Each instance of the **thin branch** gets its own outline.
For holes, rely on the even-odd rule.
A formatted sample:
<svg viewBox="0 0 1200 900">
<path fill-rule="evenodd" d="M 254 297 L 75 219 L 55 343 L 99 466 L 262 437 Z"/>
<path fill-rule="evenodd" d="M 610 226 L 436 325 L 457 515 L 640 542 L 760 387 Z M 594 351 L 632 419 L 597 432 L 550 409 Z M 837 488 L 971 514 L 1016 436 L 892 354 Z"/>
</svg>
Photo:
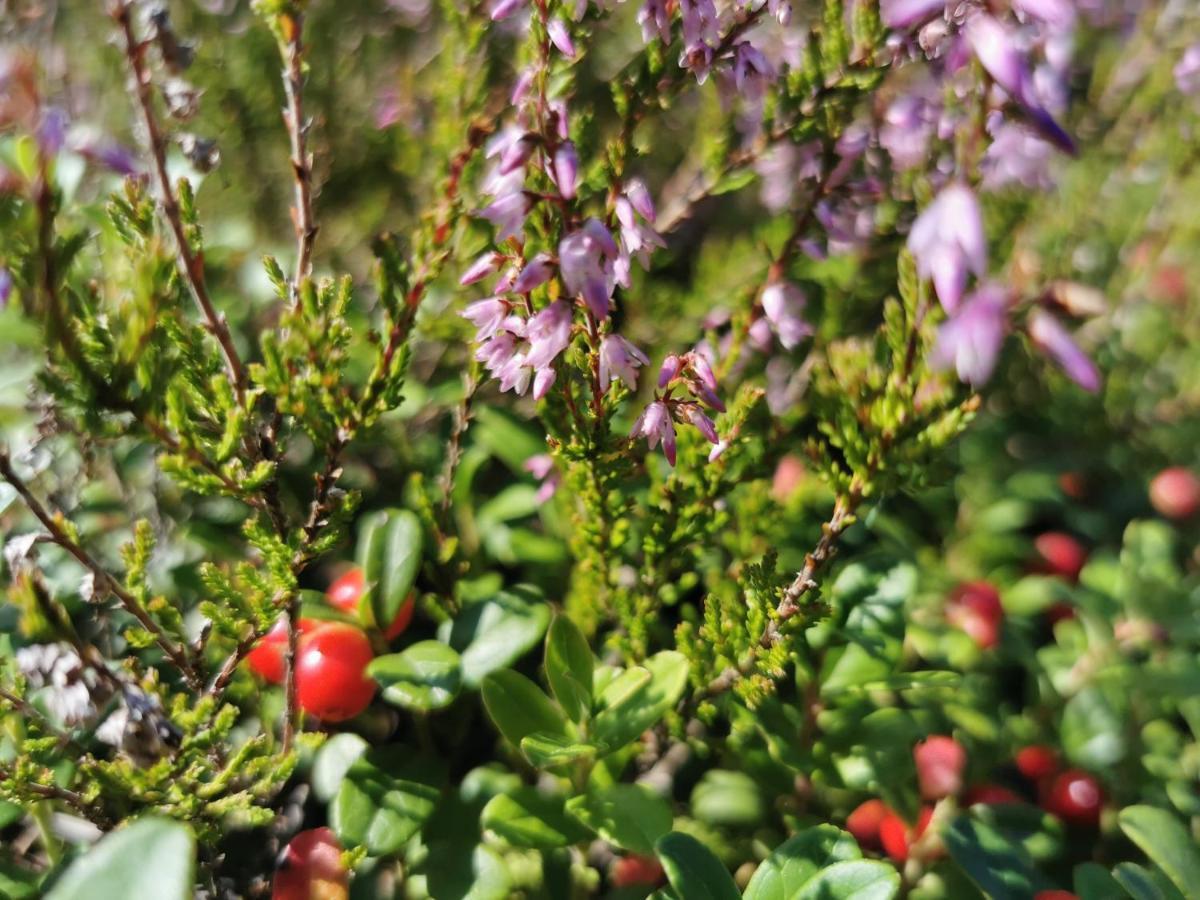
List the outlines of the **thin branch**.
<svg viewBox="0 0 1200 900">
<path fill-rule="evenodd" d="M 285 66 L 283 77 L 286 101 L 283 117 L 288 133 L 291 152 L 290 161 L 294 179 L 294 205 L 292 211 L 297 241 L 297 256 L 293 279 L 294 301 L 299 303 L 299 286 L 302 280 L 311 275 L 313 250 L 318 229 L 312 207 L 312 158 L 306 147 L 307 127 L 303 110 L 303 94 L 304 76 L 303 15 L 297 11 L 289 17 L 287 41 L 279 45 Z"/>
<path fill-rule="evenodd" d="M 0 450 L 0 476 L 15 489 L 29 509 L 48 531 L 53 541 L 69 553 L 95 577 L 97 588 L 106 590 L 117 598 L 123 608 L 138 620 L 141 626 L 154 637 L 155 642 L 178 669 L 191 688 L 199 690 L 202 683 L 185 649 L 171 641 L 156 621 L 151 617 L 138 600 L 128 591 L 80 545 L 69 536 L 56 517 L 51 514 L 32 493 L 24 481 L 13 469 L 7 452 Z"/>
<path fill-rule="evenodd" d="M 245 405 L 246 373 L 224 316 L 217 312 L 209 295 L 205 280 L 203 259 L 191 247 L 183 224 L 180 207 L 167 170 L 166 142 L 155 117 L 150 76 L 144 57 L 145 44 L 138 41 L 134 32 L 131 0 L 115 0 L 112 14 L 121 29 L 125 55 L 134 83 L 134 95 L 141 113 L 161 197 L 161 207 L 175 237 L 180 271 L 202 313 L 208 329 L 219 343 L 229 379 L 240 404 Z"/>
</svg>

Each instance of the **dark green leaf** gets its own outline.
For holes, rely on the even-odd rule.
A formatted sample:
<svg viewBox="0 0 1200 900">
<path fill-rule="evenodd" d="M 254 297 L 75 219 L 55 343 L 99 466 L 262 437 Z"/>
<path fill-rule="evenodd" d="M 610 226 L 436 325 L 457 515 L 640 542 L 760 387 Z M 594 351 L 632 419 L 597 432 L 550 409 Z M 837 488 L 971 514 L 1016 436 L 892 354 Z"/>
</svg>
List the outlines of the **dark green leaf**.
<svg viewBox="0 0 1200 900">
<path fill-rule="evenodd" d="M 862 858 L 856 840 L 847 833 L 831 825 L 820 825 L 800 832 L 778 847 L 758 866 L 745 891 L 744 900 L 791 900 L 823 869 L 835 863 Z"/>
<path fill-rule="evenodd" d="M 535 646 L 545 633 L 550 617 L 550 611 L 536 588 L 519 586 L 468 604 L 453 622 L 448 622 L 439 629 L 439 638 L 460 653 L 463 682 L 469 687 L 477 687 L 488 673 L 510 665 Z"/>
<path fill-rule="evenodd" d="M 453 702 L 461 687 L 461 669 L 459 656 L 453 649 L 438 641 L 428 640 L 411 645 L 400 653 L 375 658 L 368 667 L 367 674 L 381 684 L 383 700 L 408 709 L 422 712 L 442 708 Z"/>
<path fill-rule="evenodd" d="M 671 808 L 666 800 L 650 789 L 641 785 L 619 783 L 571 798 L 566 804 L 567 812 L 577 818 L 611 844 L 626 850 L 645 855 L 653 854 L 656 841 L 671 830 L 673 819 Z"/>
<path fill-rule="evenodd" d="M 549 735 L 568 735 L 567 723 L 561 712 L 535 683 L 513 670 L 501 669 L 488 675 L 482 682 L 482 696 L 487 711 L 501 733 L 514 747 L 519 747 L 526 736 L 544 732 Z"/>
<path fill-rule="evenodd" d="M 410 510 L 394 509 L 374 513 L 364 520 L 357 547 L 357 562 L 363 571 L 367 589 L 360 603 L 360 611 L 368 616 L 370 622 L 381 628 L 390 625 L 406 601 L 415 581 L 422 560 L 423 534 L 420 521 Z"/>
<path fill-rule="evenodd" d="M 995 900 L 1026 900 L 1039 890 L 1051 887 L 1022 848 L 1006 839 L 999 831 L 968 816 L 960 816 L 944 830 L 943 839 L 952 858 L 981 890 Z"/>
<path fill-rule="evenodd" d="M 548 630 L 545 653 L 545 667 L 547 680 L 556 699 L 570 718 L 580 723 L 591 713 L 594 658 L 586 639 L 577 626 L 564 615 L 559 615 L 552 621 Z"/>
<path fill-rule="evenodd" d="M 658 840 L 655 849 L 672 887 L 680 896 L 689 900 L 740 900 L 740 894 L 730 873 L 712 851 L 690 835 L 680 832 L 670 832 Z"/>
<path fill-rule="evenodd" d="M 371 750 L 353 763 L 345 775 L 330 811 L 330 825 L 347 847 L 364 846 L 372 856 L 390 855 L 396 852 L 416 833 L 437 807 L 444 778 L 442 767 L 435 761 L 415 755 L 401 746 Z"/>
<path fill-rule="evenodd" d="M 898 894 L 901 882 L 899 871 L 884 861 L 860 859 L 839 862 L 821 870 L 795 895 L 795 900 L 889 900 Z"/>
<path fill-rule="evenodd" d="M 314 792 L 319 800 L 327 803 L 336 796 L 345 775 L 353 763 L 368 750 L 369 745 L 362 737 L 351 733 L 343 733 L 331 736 L 317 751 L 313 763 L 311 779 Z"/>
<path fill-rule="evenodd" d="M 721 827 L 752 827 L 760 823 L 766 812 L 764 799 L 754 779 L 746 773 L 717 769 L 707 771 L 692 791 L 690 803 L 693 816 L 702 822 Z"/>
<path fill-rule="evenodd" d="M 1163 810 L 1147 805 L 1138 805 L 1125 808 L 1120 812 L 1118 820 L 1122 830 L 1171 880 L 1183 892 L 1200 889 L 1200 851 L 1191 835 L 1175 816 Z"/>
<path fill-rule="evenodd" d="M 637 739 L 644 731 L 657 723 L 676 703 L 687 684 L 688 661 L 682 654 L 672 651 L 663 651 L 646 660 L 645 667 L 651 677 L 598 713 L 593 722 L 592 737 L 611 752 Z"/>
<path fill-rule="evenodd" d="M 523 787 L 508 794 L 496 796 L 484 808 L 481 819 L 483 827 L 492 831 L 514 846 L 535 849 L 549 849 L 566 846 L 590 839 L 593 835 L 592 831 L 564 811 L 563 799 L 542 794 L 532 787 Z"/>
<path fill-rule="evenodd" d="M 132 898 L 154 898 L 164 900 L 189 900 L 193 894 L 195 859 L 195 842 L 190 829 L 185 824 L 162 818 L 148 816 L 106 836 L 83 856 L 74 862 L 46 896 L 48 900 L 128 900 Z"/>
</svg>

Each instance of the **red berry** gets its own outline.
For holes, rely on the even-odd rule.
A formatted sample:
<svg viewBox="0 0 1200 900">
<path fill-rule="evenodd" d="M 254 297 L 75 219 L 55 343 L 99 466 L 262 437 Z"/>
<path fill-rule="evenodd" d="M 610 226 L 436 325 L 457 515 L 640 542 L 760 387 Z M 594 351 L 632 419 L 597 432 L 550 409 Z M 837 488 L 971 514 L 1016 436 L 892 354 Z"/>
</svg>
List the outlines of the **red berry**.
<svg viewBox="0 0 1200 900">
<path fill-rule="evenodd" d="M 1048 574 L 1057 575 L 1071 582 L 1076 581 L 1087 557 L 1087 552 L 1076 538 L 1061 532 L 1046 532 L 1035 539 L 1035 548 L 1040 560 L 1040 569 Z"/>
<path fill-rule="evenodd" d="M 947 605 L 946 614 L 948 621 L 965 632 L 983 649 L 988 649 L 998 643 L 1004 614 L 999 594 L 995 587 L 986 582 L 977 581 L 960 584 L 951 594 Z"/>
<path fill-rule="evenodd" d="M 889 809 L 881 820 L 879 830 L 880 840 L 885 852 L 894 862 L 903 863 L 907 861 L 912 843 L 923 835 L 929 826 L 933 813 L 933 808 L 925 805 L 920 811 L 915 829 L 910 827 L 898 814 Z"/>
<path fill-rule="evenodd" d="M 656 886 L 663 882 L 665 874 L 660 862 L 655 857 L 633 854 L 618 858 L 615 862 L 611 871 L 611 880 L 614 887 L 621 888 L 643 885 Z"/>
<path fill-rule="evenodd" d="M 1083 500 L 1088 493 L 1088 484 L 1087 477 L 1080 472 L 1074 471 L 1063 472 L 1059 477 L 1059 486 L 1064 495 L 1075 500 Z"/>
<path fill-rule="evenodd" d="M 285 677 L 285 658 L 287 647 L 287 633 L 286 620 L 281 618 L 255 645 L 246 657 L 247 663 L 254 672 L 270 683 L 282 684 Z M 298 628 L 299 634 L 304 634 L 321 623 L 317 620 L 301 619 Z"/>
<path fill-rule="evenodd" d="M 882 847 L 880 840 L 880 826 L 883 819 L 890 811 L 886 804 L 878 799 L 870 799 L 861 804 L 848 815 L 846 822 L 846 829 L 856 840 L 863 849 L 878 850 Z"/>
<path fill-rule="evenodd" d="M 935 800 L 958 793 L 962 786 L 962 776 L 967 760 L 966 751 L 959 742 L 949 736 L 935 735 L 916 745 L 913 752 L 921 795 L 927 800 Z"/>
<path fill-rule="evenodd" d="M 348 873 L 341 863 L 342 848 L 330 828 L 323 827 L 298 833 L 286 847 L 278 862 L 272 885 L 272 900 L 345 900 L 348 896 Z"/>
<path fill-rule="evenodd" d="M 969 789 L 964 796 L 964 806 L 970 806 L 975 804 L 1002 805 L 1023 803 L 1024 799 L 1018 794 L 1006 787 L 993 784 L 982 784 Z"/>
<path fill-rule="evenodd" d="M 370 642 L 361 630 L 345 623 L 325 623 L 305 635 L 298 648 L 296 666 L 296 681 L 297 701 L 302 709 L 320 719 L 333 722 L 342 721 L 356 716 L 368 706 L 376 690 L 376 683 L 365 675 L 365 668 L 373 658 Z"/>
<path fill-rule="evenodd" d="M 1181 521 L 1192 517 L 1200 508 L 1200 478 L 1184 467 L 1172 467 L 1162 471 L 1155 476 L 1150 485 L 1149 492 L 1151 504 L 1161 515 L 1174 520 Z"/>
<path fill-rule="evenodd" d="M 366 588 L 365 577 L 361 568 L 355 567 L 346 572 L 332 583 L 327 590 L 326 596 L 331 605 L 351 615 L 357 616 L 359 612 L 359 602 Z M 384 634 L 386 640 L 393 640 L 405 631 L 411 621 L 414 609 L 414 596 L 410 593 Z"/>
<path fill-rule="evenodd" d="M 1015 763 L 1021 774 L 1031 781 L 1037 782 L 1059 771 L 1059 758 L 1057 753 L 1053 748 L 1042 745 L 1033 745 L 1022 749 L 1015 755 Z"/>
<path fill-rule="evenodd" d="M 1033 900 L 1079 900 L 1078 896 L 1070 891 L 1055 889 L 1053 890 L 1045 890 L 1037 892 L 1034 896 Z"/>
<path fill-rule="evenodd" d="M 1093 826 L 1098 823 L 1104 799 L 1103 791 L 1094 777 L 1078 769 L 1067 769 L 1047 783 L 1044 789 L 1041 804 L 1044 809 L 1071 824 Z"/>
</svg>

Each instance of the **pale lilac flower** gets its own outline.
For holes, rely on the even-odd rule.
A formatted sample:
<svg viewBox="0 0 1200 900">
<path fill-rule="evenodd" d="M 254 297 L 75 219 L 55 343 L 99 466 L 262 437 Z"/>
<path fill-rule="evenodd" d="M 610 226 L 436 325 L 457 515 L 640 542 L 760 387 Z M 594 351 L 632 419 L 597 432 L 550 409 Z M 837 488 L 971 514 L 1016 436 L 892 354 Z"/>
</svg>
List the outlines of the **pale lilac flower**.
<svg viewBox="0 0 1200 900">
<path fill-rule="evenodd" d="M 550 254 L 544 252 L 538 254 L 526 264 L 511 286 L 511 290 L 515 293 L 522 294 L 528 293 L 547 281 L 552 277 L 555 268 Z"/>
<path fill-rule="evenodd" d="M 602 341 L 599 353 L 599 376 L 601 387 L 605 389 L 613 382 L 619 379 L 625 383 L 630 390 L 636 390 L 637 370 L 640 366 L 649 365 L 649 359 L 641 350 L 619 335 L 609 334 Z"/>
<path fill-rule="evenodd" d="M 931 357 L 931 365 L 937 369 L 954 368 L 961 380 L 975 387 L 983 386 L 993 372 L 1008 325 L 1008 299 L 1004 290 L 996 285 L 984 285 L 965 300 L 960 309 L 940 327 Z"/>
<path fill-rule="evenodd" d="M 499 174 L 503 176 L 509 175 L 515 171 L 523 168 L 535 149 L 535 142 L 532 136 L 528 134 L 522 134 L 519 138 L 509 143 L 501 153 L 498 168 Z"/>
<path fill-rule="evenodd" d="M 471 322 L 477 329 L 475 341 L 483 341 L 495 335 L 508 316 L 510 309 L 509 304 L 501 298 L 491 297 L 471 303 L 462 311 L 461 316 Z"/>
<path fill-rule="evenodd" d="M 1041 310 L 1036 310 L 1031 314 L 1028 324 L 1028 332 L 1035 345 L 1053 359 L 1063 370 L 1067 376 L 1085 390 L 1094 393 L 1099 390 L 1101 380 L 1099 371 L 1092 361 L 1055 317 Z"/>
<path fill-rule="evenodd" d="M 880 15 L 883 22 L 887 27 L 895 29 L 906 29 L 924 22 L 945 10 L 946 0 L 880 0 Z"/>
<path fill-rule="evenodd" d="M 900 171 L 911 169 L 924 164 L 928 156 L 928 145 L 934 131 L 936 112 L 926 98 L 911 93 L 900 96 L 890 104 L 884 115 L 882 124 L 879 130 L 879 144 L 891 157 L 893 166 Z"/>
<path fill-rule="evenodd" d="M 615 210 L 620 228 L 620 251 L 616 264 L 616 281 L 624 287 L 629 287 L 630 258 L 636 256 L 644 269 L 649 270 L 651 252 L 656 248 L 663 248 L 667 245 L 660 235 L 651 227 L 638 221 L 632 201 L 626 196 L 616 198 Z"/>
<path fill-rule="evenodd" d="M 1012 0 L 1013 9 L 1026 15 L 1040 20 L 1056 29 L 1063 30 L 1071 29 L 1075 23 L 1075 9 L 1072 0 Z"/>
<path fill-rule="evenodd" d="M 671 41 L 671 20 L 667 5 L 667 0 L 646 0 L 638 13 L 637 19 L 642 31 L 643 43 L 648 44 L 656 37 L 665 45 L 669 45 Z"/>
<path fill-rule="evenodd" d="M 551 120 L 555 128 L 555 133 L 560 140 L 565 141 L 569 138 L 569 111 L 565 98 L 558 98 L 547 101 Z"/>
<path fill-rule="evenodd" d="M 806 302 L 805 296 L 799 287 L 789 282 L 774 282 L 764 288 L 761 301 L 766 318 L 771 324 L 785 349 L 792 349 L 813 332 L 812 328 L 803 318 L 803 312 Z"/>
<path fill-rule="evenodd" d="M 791 203 L 797 186 L 801 181 L 818 178 L 821 174 L 822 167 L 820 142 L 811 141 L 799 146 L 786 142 L 776 143 L 760 157 L 755 167 L 762 181 L 760 198 L 770 212 L 780 212 Z"/>
<path fill-rule="evenodd" d="M 492 21 L 500 21 L 512 15 L 524 6 L 525 0 L 493 0 L 489 8 L 489 14 Z"/>
<path fill-rule="evenodd" d="M 932 278 L 938 298 L 947 312 L 953 313 L 962 297 L 969 271 L 981 277 L 986 270 L 987 250 L 981 211 L 977 200 L 971 189 L 960 183 L 952 183 L 943 189 L 935 199 L 916 219 L 906 243 L 916 260 L 919 274 L 924 278 Z"/>
<path fill-rule="evenodd" d="M 571 141 L 565 141 L 556 150 L 552 161 L 554 179 L 560 194 L 564 199 L 572 199 L 576 196 L 579 160 L 574 145 Z"/>
<path fill-rule="evenodd" d="M 560 19 L 556 17 L 547 22 L 547 33 L 554 46 L 567 58 L 574 59 L 576 55 L 576 49 L 574 45 L 567 25 Z"/>
<path fill-rule="evenodd" d="M 707 458 L 709 463 L 715 462 L 728 449 L 730 442 L 728 439 L 722 439 L 712 448 Z"/>
<path fill-rule="evenodd" d="M 772 346 L 772 329 L 770 321 L 764 317 L 754 319 L 747 331 L 747 337 L 752 347 L 759 352 L 768 353 Z"/>
<path fill-rule="evenodd" d="M 501 242 L 520 233 L 530 207 L 529 199 L 522 191 L 499 197 L 486 207 L 479 211 L 478 215 L 489 220 L 497 230 L 496 241 Z"/>
<path fill-rule="evenodd" d="M 5 309 L 12 294 L 14 283 L 11 273 L 7 268 L 0 266 L 0 310 Z"/>
<path fill-rule="evenodd" d="M 775 17 L 778 23 L 785 27 L 790 24 L 792 15 L 792 8 L 790 0 L 768 0 L 768 12 Z"/>
<path fill-rule="evenodd" d="M 511 94 L 510 101 L 513 106 L 519 106 L 528 94 L 532 86 L 537 73 L 537 69 L 533 67 L 528 67 L 522 70 L 515 83 Z"/>
<path fill-rule="evenodd" d="M 1174 68 L 1173 73 L 1177 88 L 1182 93 L 1190 95 L 1200 93 L 1200 42 L 1196 42 L 1187 48 Z"/>
<path fill-rule="evenodd" d="M 735 85 L 740 95 L 753 103 L 761 101 L 769 84 L 776 76 L 775 70 L 761 52 L 748 41 L 743 41 L 736 44 L 734 51 L 733 76 Z"/>
<path fill-rule="evenodd" d="M 475 359 L 483 363 L 486 369 L 496 375 L 514 365 L 523 366 L 525 355 L 521 347 L 525 346 L 523 339 L 524 323 L 514 317 L 505 320 L 503 330 L 497 330 L 479 345 L 475 354 Z"/>
<path fill-rule="evenodd" d="M 526 364 L 535 369 L 544 369 L 570 344 L 572 317 L 572 307 L 566 300 L 558 300 L 536 314 L 528 321 L 526 332 L 530 345 L 526 360 Z"/>
<path fill-rule="evenodd" d="M 1053 146 L 1025 126 L 1004 120 L 1002 116 L 992 131 L 992 142 L 982 159 L 983 181 L 984 188 L 992 189 L 1015 183 L 1029 188 L 1046 190 L 1054 185 L 1049 166 L 1056 155 Z"/>
<path fill-rule="evenodd" d="M 572 296 L 582 296 L 589 309 L 598 320 L 608 316 L 609 304 L 615 285 L 613 262 L 617 257 L 619 250 L 610 233 L 600 221 L 593 218 L 587 220 L 581 228 L 563 238 L 559 246 L 560 272 L 565 285 Z"/>
<path fill-rule="evenodd" d="M 652 196 L 645 184 L 640 178 L 631 178 L 625 184 L 624 193 L 635 211 L 648 223 L 653 224 L 656 219 L 656 210 Z"/>
<path fill-rule="evenodd" d="M 683 362 L 680 357 L 675 354 L 669 354 L 663 361 L 660 367 L 657 383 L 659 389 L 665 388 L 672 380 L 678 376 L 682 368 Z"/>
<path fill-rule="evenodd" d="M 552 498 L 561 483 L 561 475 L 554 465 L 552 457 L 548 454 L 539 454 L 526 460 L 522 467 L 526 471 L 530 473 L 540 483 L 534 500 L 538 505 L 542 505 Z"/>
<path fill-rule="evenodd" d="M 119 175 L 130 176 L 136 175 L 140 170 L 135 152 L 129 148 L 109 140 L 89 129 L 77 132 L 73 132 L 69 140 L 69 145 L 72 150 L 88 161 Z"/>
<path fill-rule="evenodd" d="M 472 263 L 460 278 L 460 285 L 465 286 L 475 283 L 492 274 L 498 269 L 503 257 L 497 253 L 490 251 L 483 254 Z"/>
<path fill-rule="evenodd" d="M 68 122 L 67 113 L 61 107 L 50 106 L 43 109 L 36 133 L 36 137 L 39 148 L 43 156 L 50 157 L 55 155 L 62 149 L 66 139 Z"/>
<path fill-rule="evenodd" d="M 548 365 L 536 371 L 533 381 L 533 395 L 535 400 L 540 400 L 544 398 L 555 382 L 557 375 L 556 371 L 553 367 Z"/>
<path fill-rule="evenodd" d="M 668 407 L 662 400 L 656 400 L 647 406 L 635 421 L 630 437 L 645 437 L 650 450 L 655 449 L 661 439 L 664 454 L 672 467 L 676 461 L 676 435 Z"/>
</svg>

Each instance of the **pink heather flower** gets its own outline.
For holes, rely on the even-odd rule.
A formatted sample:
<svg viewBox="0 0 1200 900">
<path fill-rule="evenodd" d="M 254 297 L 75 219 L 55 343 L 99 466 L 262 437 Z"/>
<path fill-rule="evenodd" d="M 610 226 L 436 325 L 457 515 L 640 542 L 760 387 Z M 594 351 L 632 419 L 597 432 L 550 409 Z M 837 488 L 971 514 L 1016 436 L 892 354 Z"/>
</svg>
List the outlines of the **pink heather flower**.
<svg viewBox="0 0 1200 900">
<path fill-rule="evenodd" d="M 635 211 L 648 223 L 652 225 L 656 219 L 655 205 L 651 194 L 643 181 L 639 178 L 631 178 L 625 184 L 624 193 Z"/>
<path fill-rule="evenodd" d="M 676 461 L 676 435 L 668 407 L 662 400 L 656 400 L 647 406 L 635 421 L 630 437 L 645 437 L 650 450 L 655 449 L 661 439 L 664 454 L 672 467 Z"/>
<path fill-rule="evenodd" d="M 547 281 L 552 277 L 554 270 L 554 264 L 550 255 L 544 252 L 538 254 L 526 264 L 511 286 L 511 290 L 515 293 L 522 294 L 528 293 Z"/>
<path fill-rule="evenodd" d="M 613 263 L 618 254 L 618 248 L 610 233 L 599 220 L 592 218 L 587 220 L 581 228 L 563 238 L 559 246 L 559 255 L 561 276 L 568 291 L 574 296 L 582 296 L 589 309 L 598 320 L 608 316 L 609 304 L 615 285 Z"/>
<path fill-rule="evenodd" d="M 978 388 L 989 379 L 995 367 L 1008 325 L 1008 299 L 1003 289 L 995 285 L 983 285 L 967 299 L 954 315 L 940 327 L 931 357 L 931 365 L 937 369 L 954 368 L 961 380 Z"/>
<path fill-rule="evenodd" d="M 790 24 L 792 15 L 792 8 L 790 0 L 768 0 L 768 12 L 775 17 L 778 23 L 785 27 Z"/>
<path fill-rule="evenodd" d="M 4 267 L 0 267 L 0 310 L 5 309 L 12 294 L 14 283 L 13 278 L 10 271 Z"/>
<path fill-rule="evenodd" d="M 560 19 L 556 17 L 547 22 L 547 33 L 554 46 L 566 57 L 572 59 L 576 57 L 576 49 L 574 45 L 567 25 Z"/>
<path fill-rule="evenodd" d="M 659 373 L 657 383 L 657 387 L 661 389 L 665 388 L 671 381 L 679 375 L 682 367 L 682 361 L 679 356 L 670 353 L 662 362 Z"/>
<path fill-rule="evenodd" d="M 1098 391 L 1101 383 L 1100 373 L 1092 361 L 1055 317 L 1041 310 L 1036 310 L 1031 314 L 1028 324 L 1028 332 L 1035 345 L 1057 363 L 1069 378 L 1085 390 L 1094 393 Z"/>
<path fill-rule="evenodd" d="M 522 70 L 514 86 L 511 94 L 510 101 L 513 106 L 519 106 L 527 95 L 533 84 L 537 71 L 533 66 Z"/>
<path fill-rule="evenodd" d="M 671 41 L 671 18 L 667 6 L 667 0 L 646 0 L 636 16 L 642 32 L 643 43 L 650 44 L 656 36 L 664 45 L 669 45 Z"/>
<path fill-rule="evenodd" d="M 489 8 L 489 14 L 492 21 L 500 21 L 510 16 L 524 6 L 524 0 L 493 0 Z"/>
<path fill-rule="evenodd" d="M 497 230 L 496 241 L 501 242 L 520 233 L 529 210 L 529 200 L 523 192 L 517 192 L 499 197 L 486 207 L 479 211 L 478 215 L 489 220 Z"/>
<path fill-rule="evenodd" d="M 531 155 L 535 147 L 535 142 L 529 134 L 523 134 L 516 140 L 509 143 L 500 156 L 498 171 L 500 175 L 508 175 L 519 169 L 523 168 Z"/>
<path fill-rule="evenodd" d="M 535 400 L 540 400 L 544 398 L 555 382 L 557 373 L 551 365 L 537 370 L 534 377 L 533 384 L 533 395 Z"/>
<path fill-rule="evenodd" d="M 615 210 L 620 228 L 619 234 L 621 251 L 617 260 L 616 281 L 624 287 L 629 287 L 630 259 L 636 256 L 644 269 L 649 270 L 651 252 L 656 248 L 663 248 L 667 245 L 660 235 L 650 226 L 637 220 L 634 203 L 626 196 L 620 196 L 615 203 Z M 648 200 L 648 196 L 642 202 L 643 207 Z"/>
<path fill-rule="evenodd" d="M 545 369 L 569 344 L 571 335 L 572 315 L 572 307 L 566 300 L 558 300 L 536 314 L 528 321 L 526 332 L 530 345 L 526 360 L 526 364 L 535 369 Z"/>
<path fill-rule="evenodd" d="M 983 173 L 983 186 L 989 190 L 1015 183 L 1029 188 L 1046 190 L 1053 186 L 1054 180 L 1050 171 L 1050 165 L 1055 156 L 1055 148 L 1048 142 L 1023 125 L 1001 119 L 992 131 L 992 141 L 985 154 L 981 166 Z"/>
<path fill-rule="evenodd" d="M 461 315 L 473 324 L 477 330 L 475 339 L 477 342 L 486 340 L 496 334 L 508 315 L 510 310 L 509 304 L 501 298 L 491 297 L 471 303 L 462 311 Z"/>
<path fill-rule="evenodd" d="M 546 503 L 556 492 L 561 482 L 561 475 L 554 466 L 553 459 L 549 454 L 540 454 L 529 458 L 523 463 L 522 468 L 533 476 L 540 484 L 534 500 L 539 505 Z"/>
<path fill-rule="evenodd" d="M 601 387 L 606 389 L 613 382 L 619 379 L 625 383 L 630 390 L 636 390 L 637 370 L 640 366 L 649 364 L 649 359 L 641 350 L 619 335 L 609 334 L 602 341 L 599 353 L 599 376 Z"/>
<path fill-rule="evenodd" d="M 1200 93 L 1200 42 L 1196 42 L 1186 49 L 1173 70 L 1173 74 L 1177 88 L 1182 93 L 1190 95 Z"/>
<path fill-rule="evenodd" d="M 947 312 L 953 313 L 962 297 L 969 271 L 981 277 L 986 270 L 987 252 L 981 211 L 977 199 L 970 189 L 961 183 L 950 183 L 916 219 L 906 243 L 916 260 L 919 274 L 924 278 L 932 278 L 938 298 Z"/>
<path fill-rule="evenodd" d="M 55 155 L 62 149 L 66 139 L 68 123 L 68 117 L 66 111 L 59 107 L 51 106 L 43 109 L 39 123 L 36 130 L 36 138 L 41 154 L 45 157 L 51 157 Z"/>
<path fill-rule="evenodd" d="M 497 270 L 503 258 L 500 254 L 490 251 L 483 254 L 472 263 L 460 278 L 460 285 L 465 286 L 472 284 L 481 280 Z"/>
<path fill-rule="evenodd" d="M 728 439 L 722 439 L 712 448 L 708 456 L 708 462 L 714 462 L 727 450 L 730 443 Z"/>
<path fill-rule="evenodd" d="M 765 315 L 777 334 L 781 343 L 785 349 L 793 349 L 806 337 L 812 334 L 813 328 L 801 317 L 807 300 L 799 287 L 788 282 L 776 282 L 768 285 L 764 290 L 761 301 Z"/>
<path fill-rule="evenodd" d="M 903 30 L 922 23 L 945 10 L 946 0 L 880 0 L 880 13 L 883 23 L 890 28 Z"/>
<path fill-rule="evenodd" d="M 769 82 L 773 80 L 776 74 L 774 68 L 762 53 L 747 40 L 735 45 L 733 70 L 734 82 L 739 94 L 756 103 L 761 100 L 766 91 Z"/>
<path fill-rule="evenodd" d="M 554 179 L 560 194 L 564 199 L 573 199 L 576 195 L 578 179 L 578 171 L 579 161 L 574 145 L 571 141 L 565 141 L 556 150 L 552 161 Z"/>
<path fill-rule="evenodd" d="M 679 7 L 682 20 L 683 37 L 685 45 L 694 45 L 702 43 L 714 46 L 720 42 L 719 17 L 713 0 L 680 0 Z"/>
<path fill-rule="evenodd" d="M 553 121 L 556 127 L 556 134 L 559 139 L 563 141 L 567 140 L 569 136 L 569 113 L 566 100 L 562 98 L 550 100 L 547 104 Z"/>
<path fill-rule="evenodd" d="M 699 430 L 710 443 L 716 444 L 720 442 L 714 423 L 701 409 L 697 404 L 685 403 L 676 407 L 677 411 L 681 413 L 695 427 Z"/>
<path fill-rule="evenodd" d="M 926 161 L 929 141 L 933 134 L 936 112 L 926 98 L 912 94 L 904 94 L 893 101 L 885 112 L 879 132 L 879 145 L 891 155 L 893 166 L 902 171 L 922 165 Z"/>
<path fill-rule="evenodd" d="M 1070 30 L 1075 24 L 1075 10 L 1073 0 L 1012 0 L 1013 9 L 1027 16 L 1033 17 L 1059 30 Z"/>
<path fill-rule="evenodd" d="M 483 363 L 486 369 L 495 375 L 515 362 L 518 366 L 524 363 L 525 354 L 522 350 L 523 342 L 524 323 L 515 317 L 511 317 L 504 321 L 504 329 L 495 332 L 480 344 L 475 353 L 475 359 Z"/>
</svg>

